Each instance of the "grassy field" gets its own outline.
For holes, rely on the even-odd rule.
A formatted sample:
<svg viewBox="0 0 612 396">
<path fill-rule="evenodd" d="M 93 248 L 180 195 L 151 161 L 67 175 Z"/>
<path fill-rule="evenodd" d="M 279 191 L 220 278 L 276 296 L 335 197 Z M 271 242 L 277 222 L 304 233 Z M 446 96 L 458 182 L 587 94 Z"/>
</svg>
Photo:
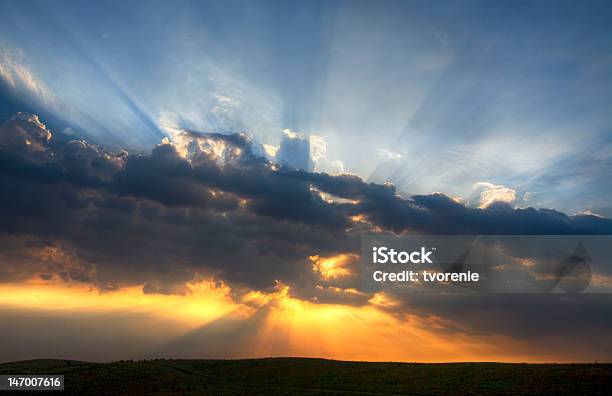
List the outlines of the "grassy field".
<svg viewBox="0 0 612 396">
<path fill-rule="evenodd" d="M 131 362 L 92 363 L 57 360 L 39 360 L 0 364 L 0 374 L 63 374 L 65 378 L 65 394 L 86 395 L 165 395 L 170 394 L 189 395 L 212 394 L 404 394 L 418 395 L 543 394 L 595 394 L 612 395 L 612 364 L 521 364 L 475 363 L 431 364 L 349 362 L 318 359 L 286 358 L 246 360 L 158 360 Z"/>
</svg>

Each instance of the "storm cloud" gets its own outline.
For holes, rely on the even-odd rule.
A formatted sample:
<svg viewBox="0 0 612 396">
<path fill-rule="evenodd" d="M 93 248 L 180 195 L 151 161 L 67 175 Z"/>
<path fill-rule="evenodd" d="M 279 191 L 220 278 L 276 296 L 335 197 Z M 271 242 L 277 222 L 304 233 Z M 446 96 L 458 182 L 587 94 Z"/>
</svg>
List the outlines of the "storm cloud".
<svg viewBox="0 0 612 396">
<path fill-rule="evenodd" d="M 256 155 L 255 144 L 247 135 L 200 134 L 184 131 L 179 143 L 164 141 L 147 154 L 129 154 L 125 151 L 111 152 L 82 140 L 50 132 L 35 115 L 20 113 L 3 124 L 0 133 L 0 177 L 3 253 L 51 248 L 61 250 L 63 255 L 94 269 L 86 275 L 62 275 L 77 281 L 85 279 L 102 288 L 115 288 L 123 285 L 144 284 L 147 291 L 181 291 L 181 284 L 200 276 L 211 276 L 249 288 L 264 289 L 279 279 L 299 289 L 314 285 L 312 266 L 309 257 L 315 255 L 322 257 L 359 252 L 359 237 L 362 232 L 411 232 L 445 234 L 612 234 L 612 220 L 590 215 L 569 216 L 551 209 L 514 208 L 500 201 L 483 209 L 468 207 L 443 194 L 419 195 L 408 198 L 398 195 L 393 185 L 368 183 L 357 176 L 347 174 L 334 176 L 280 166 Z M 22 276 L 34 266 L 38 272 L 46 266 L 12 264 L 17 257 L 4 263 L 4 273 Z M 59 275 L 45 272 L 37 275 L 48 277 Z"/>
</svg>

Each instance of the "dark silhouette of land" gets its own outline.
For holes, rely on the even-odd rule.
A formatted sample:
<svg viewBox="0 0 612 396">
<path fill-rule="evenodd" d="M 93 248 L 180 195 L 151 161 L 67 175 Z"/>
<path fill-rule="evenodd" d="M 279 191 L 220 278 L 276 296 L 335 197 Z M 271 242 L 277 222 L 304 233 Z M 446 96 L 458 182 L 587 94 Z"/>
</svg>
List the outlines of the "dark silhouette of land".
<svg viewBox="0 0 612 396">
<path fill-rule="evenodd" d="M 352 362 L 301 358 L 269 358 L 242 360 L 168 360 L 124 361 L 108 363 L 93 363 L 64 360 L 35 360 L 0 364 L 0 374 L 56 374 L 65 376 L 65 391 L 60 394 L 89 395 L 150 395 L 253 394 L 279 395 L 300 394 L 372 394 L 461 395 L 500 394 L 514 395 L 533 394 L 581 394 L 612 395 L 612 364 L 517 364 L 495 363 L 455 363 L 433 364 Z"/>
</svg>

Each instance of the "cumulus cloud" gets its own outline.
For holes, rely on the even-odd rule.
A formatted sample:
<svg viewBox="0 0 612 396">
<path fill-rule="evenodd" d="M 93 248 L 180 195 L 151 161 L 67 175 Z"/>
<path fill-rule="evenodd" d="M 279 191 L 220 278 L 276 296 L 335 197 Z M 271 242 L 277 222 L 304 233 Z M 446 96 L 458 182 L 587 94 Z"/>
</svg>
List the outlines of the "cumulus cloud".
<svg viewBox="0 0 612 396">
<path fill-rule="evenodd" d="M 325 138 L 321 136 L 315 135 L 310 135 L 309 139 L 310 149 L 310 154 L 311 160 L 315 165 L 316 170 L 316 164 L 322 161 L 326 158 L 327 150 L 327 142 Z"/>
<path fill-rule="evenodd" d="M 35 151 L 23 141 L 47 134 L 31 117 L 20 115 L 2 126 L 0 151 L 3 216 L 2 232 L 12 235 L 29 235 L 53 246 L 61 241 L 97 268 L 94 284 L 101 287 L 116 287 L 128 283 L 164 282 L 172 266 L 186 267 L 188 271 L 175 271 L 182 282 L 190 280 L 199 272 L 215 275 L 254 287 L 267 287 L 278 277 L 293 279 L 308 263 L 308 256 L 315 254 L 330 255 L 352 248 L 351 237 L 340 232 L 348 223 L 341 210 L 325 202 L 302 182 L 274 172 L 275 165 L 253 155 L 250 139 L 243 135 L 198 135 L 185 131 L 183 138 L 192 142 L 185 146 L 168 142 L 155 148 L 150 155 L 129 155 L 125 152 L 112 153 L 81 141 L 63 140 L 61 136 L 50 140 L 42 139 L 46 152 Z"/>
<path fill-rule="evenodd" d="M 517 193 L 515 189 L 501 185 L 497 185 L 487 182 L 477 182 L 473 187 L 479 194 L 479 201 L 478 206 L 481 208 L 485 208 L 496 202 L 502 202 L 511 204 L 517 200 Z"/>
<path fill-rule="evenodd" d="M 278 162 L 286 166 L 297 169 L 310 170 L 312 164 L 311 160 L 310 141 L 308 137 L 288 129 L 283 130 L 283 137 L 276 158 Z"/>
<path fill-rule="evenodd" d="M 443 194 L 400 197 L 392 184 L 367 183 L 357 176 L 347 174 L 335 176 L 274 164 L 258 154 L 251 139 L 247 135 L 200 134 L 183 131 L 159 145 L 149 154 L 129 154 L 125 151 L 113 152 L 60 133 L 54 138 L 36 116 L 19 114 L 3 125 L 0 131 L 1 190 L 0 209 L 4 220 L 1 231 L 7 235 L 23 235 L 53 246 L 64 246 L 75 257 L 97 268 L 89 279 L 99 287 L 117 287 L 123 284 L 156 284 L 156 290 L 176 290 L 174 286 L 166 288 L 160 284 L 188 281 L 202 273 L 253 288 L 265 288 L 280 279 L 298 287 L 313 286 L 315 277 L 309 259 L 313 255 L 325 257 L 358 253 L 360 232 L 376 230 L 433 233 L 550 234 L 612 233 L 612 224 L 609 219 L 586 215 L 569 216 L 553 210 L 515 209 L 500 200 L 480 208 L 467 207 Z M 297 138 L 287 133 L 289 142 Z M 494 190 L 500 186 L 487 186 Z"/>
<path fill-rule="evenodd" d="M 345 173 L 343 161 L 338 160 L 333 160 L 328 157 L 328 152 L 327 147 L 328 145 L 326 137 L 311 134 L 309 138 L 310 149 L 311 171 L 319 172 L 323 172 L 334 175 Z"/>
<path fill-rule="evenodd" d="M 442 194 L 422 195 L 407 199 L 397 196 L 394 185 L 369 183 L 354 175 L 332 175 L 279 166 L 256 154 L 253 141 L 246 135 L 199 134 L 187 131 L 177 132 L 172 140 L 166 140 L 147 155 L 107 151 L 100 147 L 59 134 L 55 138 L 34 115 L 19 114 L 2 126 L 0 148 L 2 201 L 0 207 L 3 217 L 2 231 L 8 235 L 23 235 L 53 246 L 63 246 L 75 256 L 97 268 L 90 281 L 100 287 L 117 287 L 123 284 L 156 284 L 155 290 L 177 290 L 160 284 L 190 281 L 199 274 L 213 275 L 251 288 L 264 288 L 280 278 L 299 289 L 314 285 L 314 275 L 308 258 L 315 255 L 323 257 L 358 253 L 359 232 L 378 229 L 396 232 L 526 234 L 612 233 L 611 220 L 594 216 L 568 216 L 552 210 L 514 209 L 500 201 L 482 208 L 470 208 Z M 367 221 L 352 221 L 358 217 Z"/>
</svg>

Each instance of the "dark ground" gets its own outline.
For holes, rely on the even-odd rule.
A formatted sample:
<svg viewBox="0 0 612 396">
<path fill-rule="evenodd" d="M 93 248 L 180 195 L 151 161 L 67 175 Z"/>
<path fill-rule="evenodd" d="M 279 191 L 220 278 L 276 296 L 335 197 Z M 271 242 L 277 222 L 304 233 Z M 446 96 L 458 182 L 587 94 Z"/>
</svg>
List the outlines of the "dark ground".
<svg viewBox="0 0 612 396">
<path fill-rule="evenodd" d="M 413 395 L 548 394 L 552 395 L 565 394 L 577 395 L 588 394 L 612 395 L 612 364 L 525 364 L 469 363 L 431 364 L 348 362 L 317 359 L 285 358 L 246 360 L 157 360 L 133 362 L 94 363 L 57 360 L 38 360 L 0 364 L 0 374 L 63 374 L 65 378 L 65 391 L 40 392 L 47 395 L 60 394 L 91 395 L 146 395 L 255 394 L 409 394 Z"/>
</svg>

